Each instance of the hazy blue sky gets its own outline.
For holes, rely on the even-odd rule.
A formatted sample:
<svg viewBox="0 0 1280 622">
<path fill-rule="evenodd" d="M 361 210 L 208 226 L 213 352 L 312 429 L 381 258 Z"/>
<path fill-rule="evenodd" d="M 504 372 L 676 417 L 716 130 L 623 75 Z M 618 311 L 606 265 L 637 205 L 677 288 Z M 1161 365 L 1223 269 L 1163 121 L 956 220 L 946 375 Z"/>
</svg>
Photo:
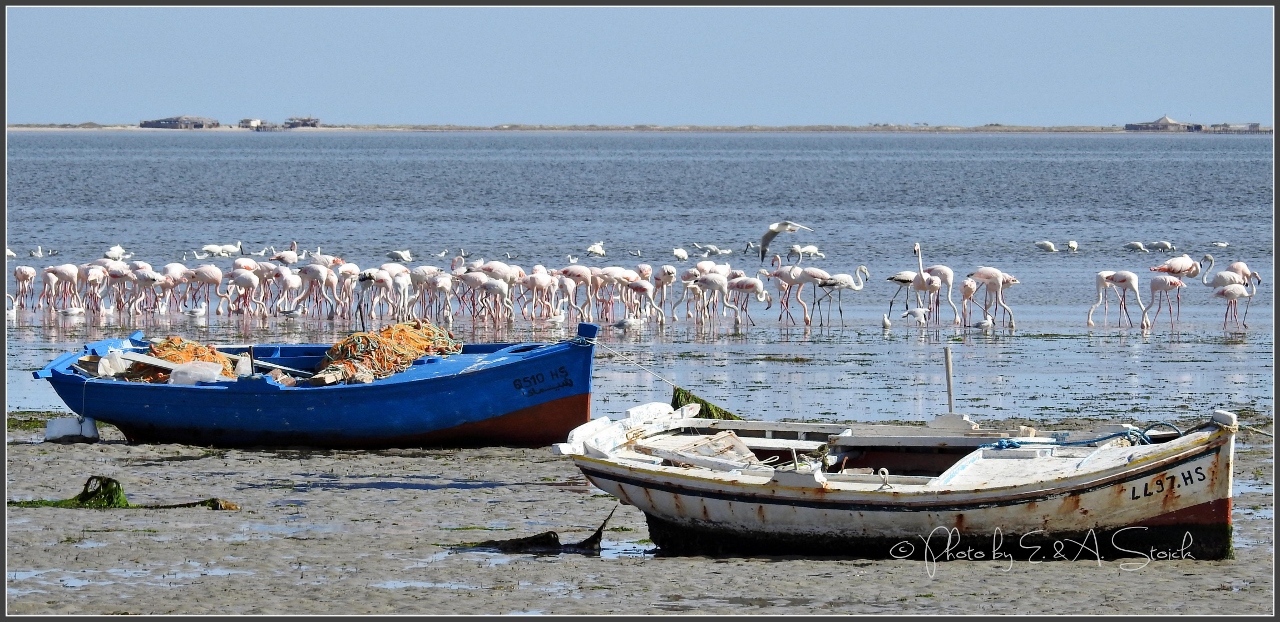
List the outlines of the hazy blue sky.
<svg viewBox="0 0 1280 622">
<path fill-rule="evenodd" d="M 1270 7 L 1198 8 L 665 8 L 176 8 L 10 7 L 6 9 L 7 123 L 123 123 L 184 114 L 213 117 L 227 124 L 248 117 L 277 121 L 308 114 L 333 124 L 553 124 L 760 125 L 910 123 L 937 125 L 1107 125 L 1151 120 L 1165 114 L 1183 122 L 1274 122 L 1274 9 Z"/>
</svg>

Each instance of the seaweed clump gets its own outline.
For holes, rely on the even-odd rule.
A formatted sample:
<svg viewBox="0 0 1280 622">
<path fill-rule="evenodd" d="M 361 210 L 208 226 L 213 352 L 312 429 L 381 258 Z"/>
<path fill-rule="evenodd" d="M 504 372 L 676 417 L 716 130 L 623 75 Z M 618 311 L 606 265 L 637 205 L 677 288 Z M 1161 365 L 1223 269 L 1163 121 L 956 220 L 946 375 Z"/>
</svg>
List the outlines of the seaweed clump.
<svg viewBox="0 0 1280 622">
<path fill-rule="evenodd" d="M 212 498 L 201 501 L 180 504 L 164 505 L 136 505 L 129 502 L 120 483 L 112 478 L 94 475 L 89 477 L 80 493 L 71 499 L 51 500 L 7 501 L 9 507 L 49 507 L 83 509 L 161 509 L 205 506 L 215 510 L 240 510 L 239 506 L 232 502 L 216 498 Z"/>
<path fill-rule="evenodd" d="M 742 420 L 742 418 L 695 395 L 691 392 L 680 387 L 674 387 L 671 405 L 673 409 L 678 409 L 690 403 L 696 403 L 701 406 L 697 418 L 703 418 L 729 420 Z"/>
</svg>

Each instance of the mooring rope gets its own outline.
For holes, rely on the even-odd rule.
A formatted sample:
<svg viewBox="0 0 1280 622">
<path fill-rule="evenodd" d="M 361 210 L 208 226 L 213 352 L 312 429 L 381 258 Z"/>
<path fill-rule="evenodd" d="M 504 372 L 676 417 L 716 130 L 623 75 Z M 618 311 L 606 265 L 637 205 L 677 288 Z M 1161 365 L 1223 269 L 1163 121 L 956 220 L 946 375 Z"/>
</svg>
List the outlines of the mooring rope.
<svg viewBox="0 0 1280 622">
<path fill-rule="evenodd" d="M 1273 434 L 1248 425 L 1240 424 L 1238 427 L 1269 437 L 1274 438 Z"/>
<path fill-rule="evenodd" d="M 618 356 L 623 358 L 623 362 L 632 364 L 649 373 L 660 380 L 670 385 L 674 388 L 680 389 L 680 387 L 656 372 L 633 360 L 628 359 L 626 354 L 614 349 L 594 338 L 576 337 L 570 341 L 579 344 L 587 344 L 601 347 Z"/>
</svg>

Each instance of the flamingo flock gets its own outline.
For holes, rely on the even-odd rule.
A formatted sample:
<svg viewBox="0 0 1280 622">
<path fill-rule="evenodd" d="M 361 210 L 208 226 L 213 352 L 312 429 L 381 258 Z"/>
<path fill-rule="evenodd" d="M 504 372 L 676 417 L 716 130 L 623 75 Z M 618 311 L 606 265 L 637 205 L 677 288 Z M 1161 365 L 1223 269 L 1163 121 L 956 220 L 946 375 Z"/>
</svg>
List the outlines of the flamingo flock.
<svg viewBox="0 0 1280 622">
<path fill-rule="evenodd" d="M 229 272 L 209 262 L 190 267 L 178 261 L 155 268 L 116 245 L 105 251 L 102 258 L 80 265 L 70 263 L 46 267 L 16 266 L 13 271 L 17 289 L 9 296 L 13 309 L 46 309 L 63 315 L 128 316 L 154 314 L 343 319 L 424 319 L 450 326 L 458 316 L 468 315 L 474 323 L 511 324 L 518 318 L 560 323 L 573 319 L 625 326 L 684 321 L 706 324 L 731 318 L 735 326 L 756 324 L 750 310 L 752 301 L 771 309 L 775 298 L 761 277 L 708 258 L 681 272 L 674 265 L 589 267 L 575 263 L 552 269 L 537 264 L 530 269 L 496 260 L 468 259 L 461 249 L 447 267 L 393 261 L 365 269 L 318 249 L 299 251 L 295 241 L 288 250 L 247 253 L 239 241 L 234 245 L 208 245 L 193 254 L 196 258 L 235 257 Z M 838 301 L 842 302 L 843 290 L 861 290 L 868 274 L 862 265 L 853 274 L 830 275 L 816 268 L 806 267 L 803 282 L 778 284 L 782 296 L 797 297 L 806 283 Z M 410 259 L 409 251 L 387 251 L 388 259 Z M 806 305 L 805 322 L 812 321 Z"/>
<path fill-rule="evenodd" d="M 1094 327 L 1093 313 L 1099 305 L 1104 305 L 1104 322 L 1106 316 L 1109 290 L 1117 290 L 1116 295 L 1123 318 L 1117 316 L 1118 327 L 1125 320 L 1132 326 L 1132 318 L 1128 310 L 1127 297 L 1131 290 L 1142 314 L 1140 325 L 1143 330 L 1151 328 L 1163 309 L 1167 309 L 1171 330 L 1175 330 L 1180 319 L 1181 293 L 1187 286 L 1185 279 L 1193 280 L 1199 276 L 1202 284 L 1215 290 L 1212 296 L 1226 300 L 1223 330 L 1233 318 L 1236 325 L 1247 328 L 1247 308 L 1262 281 L 1261 273 L 1250 270 L 1246 263 L 1240 261 L 1232 262 L 1225 271 L 1219 271 L 1210 279 L 1215 260 L 1211 254 L 1205 254 L 1199 262 L 1186 253 L 1149 268 L 1154 274 L 1149 281 L 1150 305 L 1143 305 L 1139 291 L 1139 277 L 1132 271 L 1101 271 L 1096 274 L 1097 300 L 1090 308 L 1087 317 L 1087 326 Z M 1237 303 L 1240 298 L 1246 299 L 1246 312 L 1243 320 L 1239 317 Z M 1166 249 L 1158 242 L 1156 247 L 1166 251 L 1174 248 L 1170 243 Z M 1156 312 L 1149 318 L 1148 313 L 1153 307 Z"/>
<path fill-rule="evenodd" d="M 685 321 L 701 325 L 731 321 L 735 327 L 756 325 L 750 306 L 779 307 L 777 320 L 784 324 L 832 324 L 832 305 L 844 327 L 843 292 L 863 290 L 871 275 L 865 264 L 837 275 L 804 262 L 823 255 L 814 248 L 793 247 L 786 260 L 773 253 L 771 265 L 752 273 L 731 267 L 717 247 L 695 244 L 705 257 L 683 270 L 671 264 L 591 267 L 577 263 L 574 256 L 560 269 L 537 265 L 528 270 L 511 262 L 519 256 L 507 252 L 506 261 L 477 259 L 460 248 L 447 267 L 426 264 L 409 267 L 413 255 L 407 250 L 386 251 L 389 262 L 365 269 L 319 249 L 300 251 L 295 241 L 284 251 L 249 252 L 239 243 L 207 246 L 191 253 L 197 260 L 215 257 L 234 258 L 229 271 L 207 262 L 191 267 L 176 261 L 155 268 L 118 244 L 108 248 L 101 258 L 84 264 L 65 263 L 38 269 L 27 264 L 12 268 L 17 290 L 7 296 L 12 309 L 45 309 L 61 315 L 116 316 L 163 314 L 378 320 L 427 319 L 446 326 L 465 315 L 475 324 L 510 325 L 518 318 L 560 324 L 571 320 L 608 323 L 623 329 Z M 1147 303 L 1141 294 L 1137 272 L 1106 269 L 1095 274 L 1096 299 L 1089 308 L 1085 324 L 1095 327 L 1095 311 L 1102 305 L 1102 322 L 1108 322 L 1111 297 L 1118 302 L 1117 324 L 1150 329 L 1166 311 L 1171 330 L 1180 322 L 1182 290 L 1196 277 L 1226 303 L 1223 328 L 1233 321 L 1247 329 L 1248 307 L 1263 277 L 1239 260 L 1214 273 L 1215 259 L 1207 253 L 1198 261 L 1183 253 L 1150 268 Z M 897 285 L 882 323 L 887 330 L 898 294 L 907 291 L 902 318 L 915 325 L 940 327 L 948 318 L 953 326 L 988 330 L 1000 323 L 1013 330 L 1016 321 L 1006 294 L 1020 280 L 996 267 L 979 266 L 960 281 L 960 305 L 954 300 L 955 270 L 943 264 L 925 265 L 921 244 L 911 246 L 917 268 L 892 274 L 884 280 Z M 763 252 L 778 234 L 813 229 L 788 221 L 771 224 L 760 244 L 746 248 Z M 604 257 L 603 241 L 589 246 L 588 255 Z M 981 307 L 980 321 L 974 322 L 973 307 Z M 1240 298 L 1247 302 L 1243 315 L 1237 310 Z M 951 314 L 941 308 L 944 292 Z M 1130 291 L 1138 309 L 1130 311 Z M 675 257 L 689 254 L 676 247 Z"/>
</svg>

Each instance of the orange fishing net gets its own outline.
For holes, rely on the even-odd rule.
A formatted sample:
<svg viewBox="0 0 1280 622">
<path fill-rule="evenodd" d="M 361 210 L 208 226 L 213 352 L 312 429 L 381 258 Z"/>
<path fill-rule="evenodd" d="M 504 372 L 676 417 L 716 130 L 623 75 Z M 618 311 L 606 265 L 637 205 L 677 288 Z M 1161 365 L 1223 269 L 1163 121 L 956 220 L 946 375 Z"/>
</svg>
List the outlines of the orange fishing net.
<svg viewBox="0 0 1280 622">
<path fill-rule="evenodd" d="M 357 332 L 331 347 L 320 364 L 316 375 L 336 374 L 343 379 L 350 379 L 362 372 L 370 374 L 375 378 L 383 378 L 407 369 L 414 360 L 429 354 L 440 355 L 456 354 L 462 351 L 462 342 L 454 339 L 451 333 L 427 321 L 417 320 L 388 326 L 376 332 Z"/>
<path fill-rule="evenodd" d="M 197 342 L 188 340 L 175 336 L 171 336 L 162 341 L 151 344 L 149 355 L 177 364 L 201 361 L 220 363 L 223 367 L 222 375 L 235 379 L 234 366 L 228 357 L 216 351 L 215 347 L 202 345 Z M 135 363 L 124 373 L 124 378 L 129 381 L 156 383 L 167 383 L 170 375 L 169 370 L 142 363 Z"/>
</svg>

